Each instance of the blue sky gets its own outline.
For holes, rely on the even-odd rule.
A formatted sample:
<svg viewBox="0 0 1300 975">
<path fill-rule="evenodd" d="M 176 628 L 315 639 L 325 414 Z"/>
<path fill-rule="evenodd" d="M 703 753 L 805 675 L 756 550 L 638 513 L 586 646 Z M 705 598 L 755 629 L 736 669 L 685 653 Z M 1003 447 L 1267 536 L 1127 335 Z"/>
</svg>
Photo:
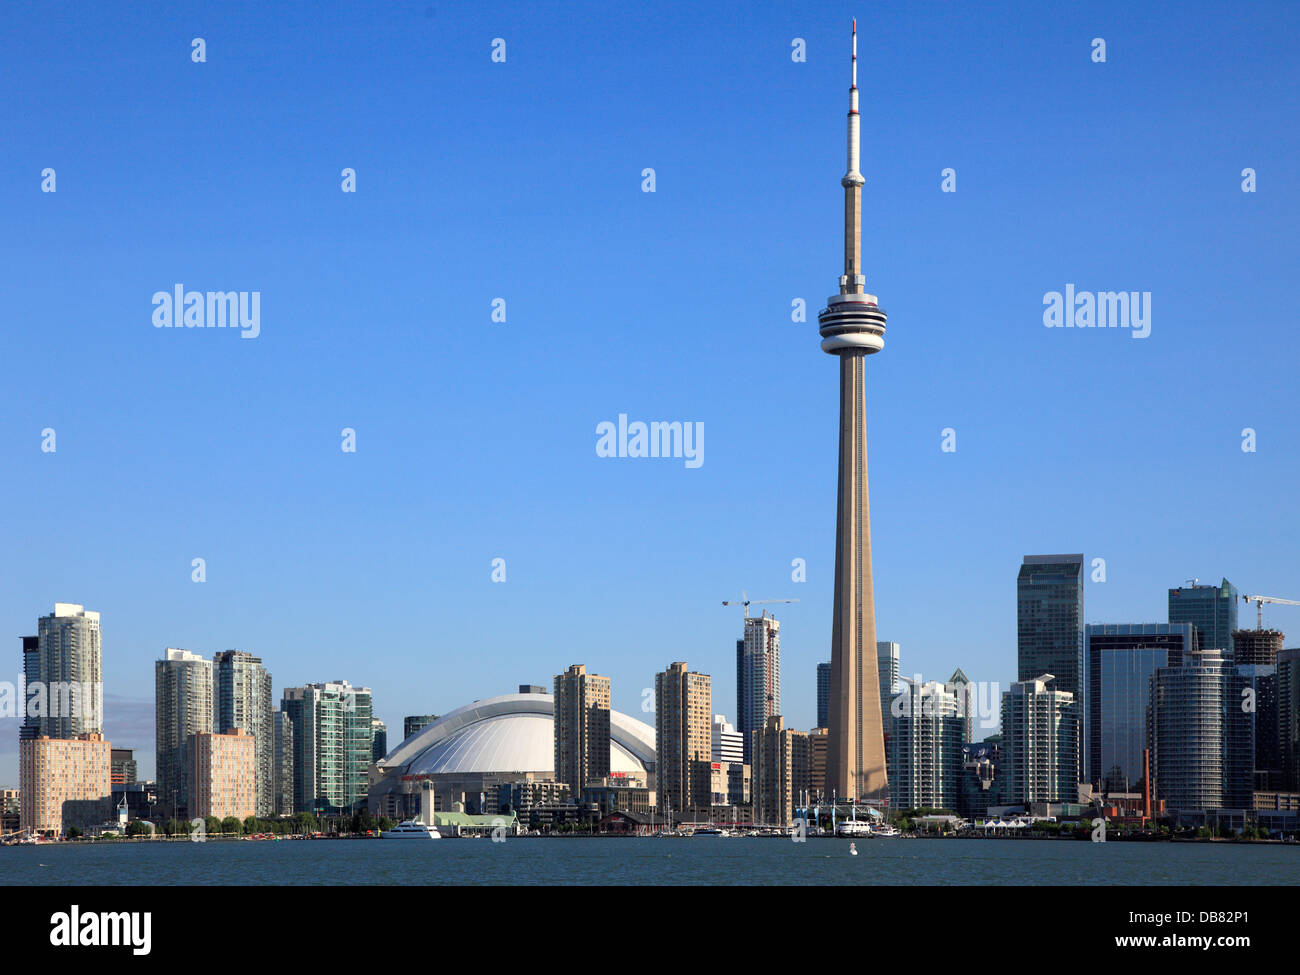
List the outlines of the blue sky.
<svg viewBox="0 0 1300 975">
<path fill-rule="evenodd" d="M 477 4 L 5 5 L 0 11 L 0 239 L 10 311 L 1 334 L 1 619 L 16 680 L 20 641 L 57 599 L 102 612 L 108 735 L 152 772 L 152 663 L 166 646 L 259 653 L 280 687 L 341 677 L 370 687 L 391 730 L 406 713 L 438 712 L 550 677 L 575 661 L 612 677 L 615 708 L 639 714 L 642 689 L 673 659 L 714 675 L 714 710 L 735 717 L 734 648 L 741 617 L 723 598 L 799 597 L 782 611 L 784 710 L 797 728 L 815 721 L 815 665 L 830 654 L 837 364 L 819 350 L 814 317 L 839 277 L 849 18 L 861 21 L 865 275 L 890 317 L 885 350 L 868 363 L 869 455 L 879 637 L 902 643 L 903 673 L 1007 682 L 1015 678 L 1015 572 L 1024 553 L 1081 551 L 1106 560 L 1107 582 L 1087 585 L 1089 622 L 1162 621 L 1166 589 L 1194 576 L 1276 596 L 1300 598 L 1295 302 L 1300 8 L 1287 4 L 898 5 Z M 151 296 L 180 282 L 190 289 L 261 291 L 261 333 L 153 328 Z M 596 457 L 595 425 L 618 417 L 704 423 L 705 464 Z M 1065 288 L 1151 292 L 1152 331 L 1044 329 L 1043 295 Z M 0 780 L 16 780 L 15 722 L 0 720 Z M 1296 634 L 1300 610 L 1275 608 L 1265 619 Z M 792 299 L 805 298 L 812 322 L 791 322 Z M 342 168 L 356 169 L 357 193 L 340 192 Z M 341 428 L 357 430 L 357 452 L 340 451 Z M 207 62 L 191 62 L 191 38 L 205 38 Z M 940 192 L 945 167 L 956 169 L 957 193 Z M 945 427 L 957 430 L 957 452 L 940 452 Z M 207 582 L 190 581 L 194 557 L 206 559 Z M 40 192 L 44 168 L 56 169 L 57 192 Z M 791 581 L 792 559 L 807 560 L 807 582 Z M 506 558 L 507 582 L 490 581 L 495 557 Z M 792 39 L 806 39 L 807 62 L 791 61 Z M 656 169 L 656 193 L 641 192 L 643 168 Z M 1092 62 L 1092 38 L 1106 39 L 1106 63 Z M 56 429 L 57 452 L 40 451 L 45 427 Z M 490 321 L 495 297 L 507 301 L 506 323 Z M 1257 192 L 1240 190 L 1245 167 L 1257 171 Z M 1244 427 L 1256 430 L 1257 452 L 1241 451 Z M 506 39 L 505 63 L 490 60 L 494 37 Z"/>
</svg>

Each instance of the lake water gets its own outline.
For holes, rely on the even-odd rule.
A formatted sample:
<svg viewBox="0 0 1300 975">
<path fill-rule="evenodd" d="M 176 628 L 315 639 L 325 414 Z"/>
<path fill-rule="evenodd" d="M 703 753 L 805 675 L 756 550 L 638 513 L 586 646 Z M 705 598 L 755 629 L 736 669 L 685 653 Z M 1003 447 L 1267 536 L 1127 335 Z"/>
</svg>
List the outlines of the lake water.
<svg viewBox="0 0 1300 975">
<path fill-rule="evenodd" d="M 439 885 L 805 885 L 826 884 L 849 885 L 1290 885 L 1300 880 L 1300 846 L 1014 840 L 858 839 L 859 856 L 850 856 L 848 840 L 691 837 L 687 838 L 519 838 L 497 843 L 487 839 L 430 841 L 406 840 L 237 841 L 33 846 L 0 848 L 0 883 L 34 885 L 340 885 L 344 884 Z"/>
</svg>

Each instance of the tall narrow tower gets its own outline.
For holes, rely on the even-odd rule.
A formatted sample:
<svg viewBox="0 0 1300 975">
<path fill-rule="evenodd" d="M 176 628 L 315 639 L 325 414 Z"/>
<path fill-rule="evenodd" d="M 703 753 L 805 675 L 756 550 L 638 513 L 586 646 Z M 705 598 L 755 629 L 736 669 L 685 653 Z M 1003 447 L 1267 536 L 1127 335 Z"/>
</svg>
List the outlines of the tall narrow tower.
<svg viewBox="0 0 1300 975">
<path fill-rule="evenodd" d="M 874 295 L 865 293 L 865 279 L 861 271 L 861 189 L 865 181 L 859 171 L 859 120 L 856 78 L 856 20 L 853 25 L 852 79 L 848 120 L 848 166 L 841 183 L 845 190 L 844 267 L 839 290 L 818 315 L 822 350 L 840 358 L 839 454 L 835 585 L 830 684 L 827 786 L 841 798 L 882 799 L 888 792 L 876 648 L 868 492 L 865 409 L 865 357 L 883 349 L 886 316 Z"/>
</svg>

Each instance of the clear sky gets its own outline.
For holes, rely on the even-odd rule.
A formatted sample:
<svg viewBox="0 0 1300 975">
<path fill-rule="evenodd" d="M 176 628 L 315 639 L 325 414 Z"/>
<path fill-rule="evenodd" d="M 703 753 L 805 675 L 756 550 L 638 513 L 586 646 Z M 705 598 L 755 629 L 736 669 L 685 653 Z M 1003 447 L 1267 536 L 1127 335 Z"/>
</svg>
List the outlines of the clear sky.
<svg viewBox="0 0 1300 975">
<path fill-rule="evenodd" d="M 890 317 L 885 350 L 867 363 L 871 494 L 878 636 L 902 643 L 902 672 L 944 679 L 959 665 L 975 681 L 1015 680 L 1015 574 L 1024 553 L 1080 552 L 1106 559 L 1106 581 L 1087 583 L 1088 621 L 1163 621 L 1167 587 L 1226 576 L 1244 591 L 1299 599 L 1296 299 L 1300 8 L 1293 4 L 798 4 L 409 4 L 4 4 L 0 9 L 0 218 L 6 315 L 0 419 L 0 630 L 10 635 L 5 679 L 18 679 L 20 638 L 61 600 L 102 612 L 108 736 L 153 775 L 153 664 L 166 646 L 259 653 L 281 687 L 336 678 L 370 686 L 395 743 L 404 713 L 442 712 L 582 664 L 612 678 L 614 707 L 640 715 L 642 691 L 671 660 L 714 675 L 714 710 L 735 718 L 734 646 L 742 615 L 722 599 L 782 597 L 783 708 L 796 728 L 815 722 L 815 665 L 829 656 L 838 395 L 836 361 L 819 351 L 815 317 L 840 275 L 849 18 L 860 19 L 865 275 Z M 618 417 L 704 424 L 704 462 L 597 457 L 595 426 Z M 260 332 L 153 327 L 153 294 L 185 289 L 261 292 Z M 1151 292 L 1151 330 L 1044 328 L 1044 295 L 1076 290 Z M 0 781 L 16 781 L 16 721 L 0 720 Z M 1300 609 L 1274 608 L 1265 620 L 1300 637 Z M 191 559 L 206 559 L 206 583 L 191 582 Z M 791 322 L 793 299 L 805 299 L 810 321 Z M 356 429 L 356 453 L 340 450 L 342 428 Z M 341 192 L 342 169 L 356 170 L 356 193 Z M 792 559 L 806 559 L 807 582 L 792 581 Z M 491 321 L 493 298 L 506 299 L 506 322 Z M 492 559 L 505 558 L 506 582 L 492 582 Z"/>
</svg>

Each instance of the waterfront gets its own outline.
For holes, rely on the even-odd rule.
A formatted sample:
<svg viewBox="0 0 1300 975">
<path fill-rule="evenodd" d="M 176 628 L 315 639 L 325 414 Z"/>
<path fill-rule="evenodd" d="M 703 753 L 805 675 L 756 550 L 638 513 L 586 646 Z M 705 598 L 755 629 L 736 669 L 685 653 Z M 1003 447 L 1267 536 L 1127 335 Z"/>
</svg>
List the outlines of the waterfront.
<svg viewBox="0 0 1300 975">
<path fill-rule="evenodd" d="M 1112 885 L 1290 885 L 1300 880 L 1300 851 L 1293 846 L 1253 844 L 944 840 L 858 840 L 858 856 L 849 856 L 849 840 L 819 839 L 798 844 L 784 839 L 674 838 L 455 840 L 436 843 L 362 840 L 260 842 L 55 844 L 0 849 L 0 883 L 28 885 L 479 885 Z"/>
</svg>

